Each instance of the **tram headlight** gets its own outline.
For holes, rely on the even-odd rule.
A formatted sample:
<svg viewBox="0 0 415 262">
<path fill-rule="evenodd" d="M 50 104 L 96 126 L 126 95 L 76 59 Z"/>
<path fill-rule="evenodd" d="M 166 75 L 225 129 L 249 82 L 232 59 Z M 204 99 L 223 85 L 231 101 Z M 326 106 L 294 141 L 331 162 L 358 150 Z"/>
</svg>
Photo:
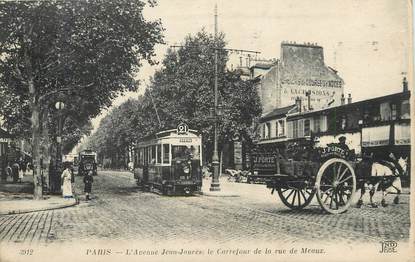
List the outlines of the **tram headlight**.
<svg viewBox="0 0 415 262">
<path fill-rule="evenodd" d="M 187 174 L 190 172 L 190 169 L 188 165 L 184 165 L 183 168 L 183 172 Z"/>
<path fill-rule="evenodd" d="M 184 192 L 186 195 L 190 195 L 191 191 L 190 188 L 186 187 L 185 189 L 184 187 Z"/>
</svg>

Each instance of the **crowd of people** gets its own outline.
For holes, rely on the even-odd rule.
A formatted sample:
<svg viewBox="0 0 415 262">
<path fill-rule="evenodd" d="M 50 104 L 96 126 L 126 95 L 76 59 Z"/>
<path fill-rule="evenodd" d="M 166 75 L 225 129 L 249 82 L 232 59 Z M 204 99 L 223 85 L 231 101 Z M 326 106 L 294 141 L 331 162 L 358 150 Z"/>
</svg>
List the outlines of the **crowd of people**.
<svg viewBox="0 0 415 262">
<path fill-rule="evenodd" d="M 8 182 L 9 178 L 13 183 L 20 183 L 23 181 L 23 177 L 32 170 L 32 166 L 30 162 L 19 161 L 16 161 L 12 162 L 8 162 L 5 168 L 1 174 L 1 181 L 4 182 Z"/>
<path fill-rule="evenodd" d="M 11 163 L 9 161 L 1 174 L 1 183 L 23 183 L 23 178 L 33 170 L 33 165 L 29 162 L 20 161 L 16 161 Z M 64 163 L 64 169 L 61 175 L 62 196 L 66 199 L 74 198 L 75 194 L 75 189 L 74 185 L 75 181 L 75 177 L 71 163 Z M 87 201 L 90 200 L 90 196 L 92 188 L 93 178 L 93 173 L 94 172 L 90 171 L 85 174 L 83 178 L 85 198 Z"/>
</svg>

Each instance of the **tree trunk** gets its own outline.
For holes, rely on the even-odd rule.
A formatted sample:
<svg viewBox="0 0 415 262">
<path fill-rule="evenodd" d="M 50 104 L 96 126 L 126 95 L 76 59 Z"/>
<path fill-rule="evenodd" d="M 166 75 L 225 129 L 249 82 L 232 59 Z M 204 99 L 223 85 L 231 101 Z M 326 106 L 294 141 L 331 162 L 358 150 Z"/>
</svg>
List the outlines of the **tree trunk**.
<svg viewBox="0 0 415 262">
<path fill-rule="evenodd" d="M 48 189 L 50 190 L 49 178 L 51 170 L 50 169 L 51 154 L 50 151 L 51 146 L 51 142 L 49 138 L 49 129 L 47 124 L 48 122 L 48 111 L 44 109 L 43 110 L 40 121 L 42 129 L 41 130 L 41 144 L 40 142 L 41 147 L 40 149 L 42 162 L 44 163 L 44 167 L 43 178 L 44 176 L 43 187 L 49 188 Z"/>
<path fill-rule="evenodd" d="M 37 102 L 34 85 L 33 79 L 29 79 L 29 91 L 31 95 L 31 102 L 30 104 L 32 113 L 31 117 L 32 131 L 32 155 L 33 167 L 34 199 L 38 200 L 43 199 L 42 185 L 41 168 L 40 164 L 39 143 L 40 134 L 39 129 L 39 121 L 40 107 Z"/>
</svg>

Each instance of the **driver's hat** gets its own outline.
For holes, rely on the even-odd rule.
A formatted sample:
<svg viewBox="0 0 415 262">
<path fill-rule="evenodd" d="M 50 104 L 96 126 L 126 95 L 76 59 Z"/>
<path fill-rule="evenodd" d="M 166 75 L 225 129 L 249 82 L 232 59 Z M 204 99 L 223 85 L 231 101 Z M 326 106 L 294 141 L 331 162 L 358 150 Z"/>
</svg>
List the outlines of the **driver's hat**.
<svg viewBox="0 0 415 262">
<path fill-rule="evenodd" d="M 341 136 L 337 139 L 341 142 L 345 142 L 346 141 L 346 137 L 345 136 Z"/>
</svg>

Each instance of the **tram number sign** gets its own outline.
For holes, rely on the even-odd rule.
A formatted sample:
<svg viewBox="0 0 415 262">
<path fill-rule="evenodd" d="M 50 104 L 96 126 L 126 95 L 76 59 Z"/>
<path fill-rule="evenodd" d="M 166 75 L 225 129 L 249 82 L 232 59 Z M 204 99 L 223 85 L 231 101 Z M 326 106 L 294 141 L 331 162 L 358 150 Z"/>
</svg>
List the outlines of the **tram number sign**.
<svg viewBox="0 0 415 262">
<path fill-rule="evenodd" d="M 177 134 L 187 134 L 187 133 L 189 130 L 188 125 L 184 123 L 180 123 L 177 127 Z"/>
</svg>

